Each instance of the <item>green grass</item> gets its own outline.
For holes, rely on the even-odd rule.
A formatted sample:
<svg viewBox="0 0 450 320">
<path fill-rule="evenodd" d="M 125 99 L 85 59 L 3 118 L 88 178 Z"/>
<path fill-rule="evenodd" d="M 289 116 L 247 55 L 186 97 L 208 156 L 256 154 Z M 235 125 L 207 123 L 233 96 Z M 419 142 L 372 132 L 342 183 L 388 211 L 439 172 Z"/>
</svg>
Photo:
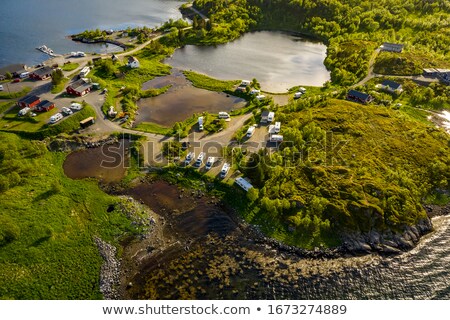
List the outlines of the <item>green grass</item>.
<svg viewBox="0 0 450 320">
<path fill-rule="evenodd" d="M 12 101 L 8 102 L 0 102 L 0 114 L 1 114 L 6 111 L 10 108 L 15 104 L 15 101 Z"/>
<path fill-rule="evenodd" d="M 53 136 L 62 133 L 68 133 L 78 129 L 80 121 L 88 117 L 93 116 L 95 117 L 95 112 L 90 105 L 85 105 L 85 107 L 81 110 L 53 125 L 48 124 L 49 117 L 59 111 L 55 108 L 47 112 L 37 113 L 36 117 L 27 116 L 19 117 L 18 118 L 17 113 L 20 109 L 19 107 L 14 108 L 3 116 L 0 120 L 0 130 L 5 131 L 13 132 L 32 139 L 41 139 L 49 136 Z"/>
<path fill-rule="evenodd" d="M 71 62 L 73 63 L 68 63 L 63 65 L 61 68 L 63 71 L 72 71 L 78 68 L 80 64 L 76 63 Z"/>
<path fill-rule="evenodd" d="M 133 129 L 139 131 L 158 134 L 165 135 L 170 135 L 174 132 L 172 128 L 165 127 L 154 123 L 147 122 L 143 122 L 139 124 Z"/>
<path fill-rule="evenodd" d="M 387 52 L 381 52 L 378 56 L 374 65 L 374 72 L 379 74 L 390 75 L 418 75 L 422 74 L 424 68 L 446 68 L 450 67 L 450 62 L 428 52 L 428 53 L 412 51 L 410 52 L 397 53 Z"/>
<path fill-rule="evenodd" d="M 21 97 L 26 95 L 27 94 L 31 91 L 31 89 L 30 87 L 26 87 L 21 90 L 17 92 L 12 92 L 10 93 L 6 91 L 0 92 L 0 99 L 12 99 L 21 98 Z"/>
<path fill-rule="evenodd" d="M 61 82 L 57 85 L 53 85 L 51 91 L 52 94 L 57 94 L 63 91 L 66 87 L 68 82 L 69 82 L 69 78 L 63 78 Z"/>
<path fill-rule="evenodd" d="M 48 152 L 42 142 L 26 141 L 12 134 L 0 133 L 2 142 L 1 151 L 9 150 L 14 159 L 3 159 L 1 168 L 2 176 L 16 172 L 19 176 L 20 181 L 18 185 L 0 193 L 0 234 L 13 234 L 5 241 L 1 241 L 0 260 L 0 299 L 102 299 L 99 289 L 99 274 L 102 261 L 92 237 L 97 236 L 115 245 L 124 232 L 133 230 L 129 220 L 117 210 L 106 212 L 109 205 L 117 203 L 117 199 L 102 192 L 95 181 L 89 180 L 77 181 L 69 179 L 64 175 L 62 167 L 66 154 Z"/>
<path fill-rule="evenodd" d="M 436 189 L 448 190 L 450 178 L 449 140 L 447 134 L 424 121 L 425 114 L 411 108 L 395 110 L 380 106 L 365 106 L 341 100 L 330 99 L 298 112 L 292 111 L 289 105 L 278 110 L 284 114 L 281 134 L 292 143 L 284 145 L 273 158 L 265 153 L 261 165 L 241 169 L 259 189 L 259 198 L 252 209 L 244 212 L 245 219 L 250 223 L 259 225 L 266 234 L 287 243 L 310 249 L 316 246 L 335 246 L 341 233 L 364 232 L 371 230 L 401 232 L 405 225 L 415 224 L 426 215 L 421 205 L 423 200 Z M 332 149 L 341 143 L 342 149 Z"/>
<path fill-rule="evenodd" d="M 184 74 L 188 80 L 192 82 L 193 86 L 204 89 L 212 91 L 223 92 L 228 91 L 232 91 L 236 85 L 240 84 L 240 80 L 234 80 L 228 81 L 215 79 L 205 75 L 192 71 L 183 71 L 183 75 Z"/>
</svg>

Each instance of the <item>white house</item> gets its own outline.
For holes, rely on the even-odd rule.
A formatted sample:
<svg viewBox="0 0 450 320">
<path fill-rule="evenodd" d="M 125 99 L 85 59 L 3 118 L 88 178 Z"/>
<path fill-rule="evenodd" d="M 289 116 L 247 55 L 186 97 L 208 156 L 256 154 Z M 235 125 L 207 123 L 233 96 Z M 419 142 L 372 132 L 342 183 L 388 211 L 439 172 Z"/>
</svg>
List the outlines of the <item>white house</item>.
<svg viewBox="0 0 450 320">
<path fill-rule="evenodd" d="M 139 63 L 138 59 L 132 56 L 131 55 L 128 59 L 128 63 L 127 66 L 131 68 L 138 68 L 140 67 L 140 63 Z"/>
</svg>

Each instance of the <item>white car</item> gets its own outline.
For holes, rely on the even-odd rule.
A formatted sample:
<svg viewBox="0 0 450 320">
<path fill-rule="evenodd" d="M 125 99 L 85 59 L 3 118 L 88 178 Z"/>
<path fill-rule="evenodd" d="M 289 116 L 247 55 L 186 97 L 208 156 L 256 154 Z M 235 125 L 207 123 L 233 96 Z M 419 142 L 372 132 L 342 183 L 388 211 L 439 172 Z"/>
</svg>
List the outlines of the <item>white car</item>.
<svg viewBox="0 0 450 320">
<path fill-rule="evenodd" d="M 70 109 L 66 107 L 63 107 L 62 109 L 62 113 L 67 116 L 73 114 L 73 111 Z"/>
<path fill-rule="evenodd" d="M 72 103 L 70 107 L 71 110 L 75 111 L 79 111 L 83 108 L 81 104 L 77 103 Z"/>
</svg>

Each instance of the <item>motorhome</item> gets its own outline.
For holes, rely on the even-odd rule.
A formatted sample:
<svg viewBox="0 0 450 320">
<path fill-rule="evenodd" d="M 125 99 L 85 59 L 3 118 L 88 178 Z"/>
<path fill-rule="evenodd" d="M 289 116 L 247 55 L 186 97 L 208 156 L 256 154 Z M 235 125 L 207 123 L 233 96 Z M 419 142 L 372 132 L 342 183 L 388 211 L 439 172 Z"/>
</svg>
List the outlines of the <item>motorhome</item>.
<svg viewBox="0 0 450 320">
<path fill-rule="evenodd" d="M 26 107 L 22 109 L 18 112 L 18 116 L 23 116 L 27 114 L 31 109 L 28 107 Z"/>
<path fill-rule="evenodd" d="M 24 72 L 22 73 L 18 76 L 22 79 L 28 78 L 30 74 L 30 72 Z"/>
<path fill-rule="evenodd" d="M 250 85 L 252 83 L 248 80 L 242 80 L 240 86 L 241 86 L 245 87 Z"/>
<path fill-rule="evenodd" d="M 258 101 L 261 101 L 265 99 L 266 98 L 265 95 L 257 95 L 256 98 Z"/>
<path fill-rule="evenodd" d="M 199 131 L 203 131 L 204 127 L 203 129 L 203 117 L 199 117 L 198 120 Z"/>
<path fill-rule="evenodd" d="M 189 152 L 186 157 L 184 162 L 185 164 L 186 165 L 187 165 L 194 159 L 195 155 L 195 153 L 193 152 Z"/>
<path fill-rule="evenodd" d="M 267 121 L 270 122 L 272 122 L 274 120 L 275 114 L 274 112 L 269 112 L 267 117 Z"/>
<path fill-rule="evenodd" d="M 269 142 L 281 142 L 283 141 L 283 137 L 282 135 L 278 135 L 274 134 L 270 136 Z"/>
<path fill-rule="evenodd" d="M 205 154 L 204 152 L 201 152 L 197 158 L 196 162 L 195 162 L 194 166 L 199 167 L 202 165 Z"/>
<path fill-rule="evenodd" d="M 250 94 L 255 95 L 255 94 L 259 94 L 260 92 L 260 90 L 256 89 L 252 89 L 251 91 L 250 89 Z"/>
<path fill-rule="evenodd" d="M 70 107 L 71 110 L 75 111 L 79 111 L 83 108 L 81 104 L 79 103 L 72 103 Z"/>
<path fill-rule="evenodd" d="M 226 119 L 230 118 L 230 115 L 226 112 L 219 112 L 218 115 L 219 119 Z"/>
<path fill-rule="evenodd" d="M 90 67 L 87 66 L 85 67 L 81 70 L 79 74 L 79 78 L 83 78 L 88 74 L 89 74 L 91 70 Z"/>
<path fill-rule="evenodd" d="M 211 168 L 214 164 L 216 159 L 214 158 L 216 157 L 208 157 L 207 162 L 205 167 L 207 171 L 208 170 L 211 169 Z"/>
<path fill-rule="evenodd" d="M 225 178 L 225 177 L 227 174 L 230 168 L 230 165 L 228 163 L 224 163 L 220 172 L 220 178 Z"/>
<path fill-rule="evenodd" d="M 302 97 L 301 96 L 304 94 L 301 92 L 296 92 L 294 95 L 294 99 L 298 99 Z"/>
<path fill-rule="evenodd" d="M 274 131 L 275 133 L 279 133 L 281 129 L 281 123 L 279 122 L 275 122 Z"/>
<path fill-rule="evenodd" d="M 54 114 L 54 115 L 50 117 L 50 123 L 53 124 L 61 120 L 62 118 L 63 120 L 63 115 L 61 113 L 58 113 Z"/>
<path fill-rule="evenodd" d="M 253 186 L 246 180 L 242 177 L 238 177 L 235 181 L 236 185 L 237 184 L 243 189 L 248 192 Z"/>
<path fill-rule="evenodd" d="M 255 130 L 255 126 L 250 126 L 252 127 L 249 127 L 246 133 L 246 137 L 249 138 L 253 136 Z"/>
</svg>

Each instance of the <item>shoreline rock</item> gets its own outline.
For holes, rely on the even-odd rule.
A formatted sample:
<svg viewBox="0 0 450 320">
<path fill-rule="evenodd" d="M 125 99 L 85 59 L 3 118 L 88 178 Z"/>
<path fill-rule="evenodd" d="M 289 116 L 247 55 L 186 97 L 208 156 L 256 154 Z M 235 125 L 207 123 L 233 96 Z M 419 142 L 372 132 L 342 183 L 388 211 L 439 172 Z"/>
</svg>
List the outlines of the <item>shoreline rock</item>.
<svg viewBox="0 0 450 320">
<path fill-rule="evenodd" d="M 100 290 L 105 300 L 116 300 L 120 298 L 119 294 L 117 289 L 120 284 L 120 261 L 116 258 L 117 252 L 117 248 L 114 246 L 104 241 L 95 236 L 94 241 L 96 244 L 100 254 L 104 261 L 101 267 L 100 276 Z"/>
</svg>

